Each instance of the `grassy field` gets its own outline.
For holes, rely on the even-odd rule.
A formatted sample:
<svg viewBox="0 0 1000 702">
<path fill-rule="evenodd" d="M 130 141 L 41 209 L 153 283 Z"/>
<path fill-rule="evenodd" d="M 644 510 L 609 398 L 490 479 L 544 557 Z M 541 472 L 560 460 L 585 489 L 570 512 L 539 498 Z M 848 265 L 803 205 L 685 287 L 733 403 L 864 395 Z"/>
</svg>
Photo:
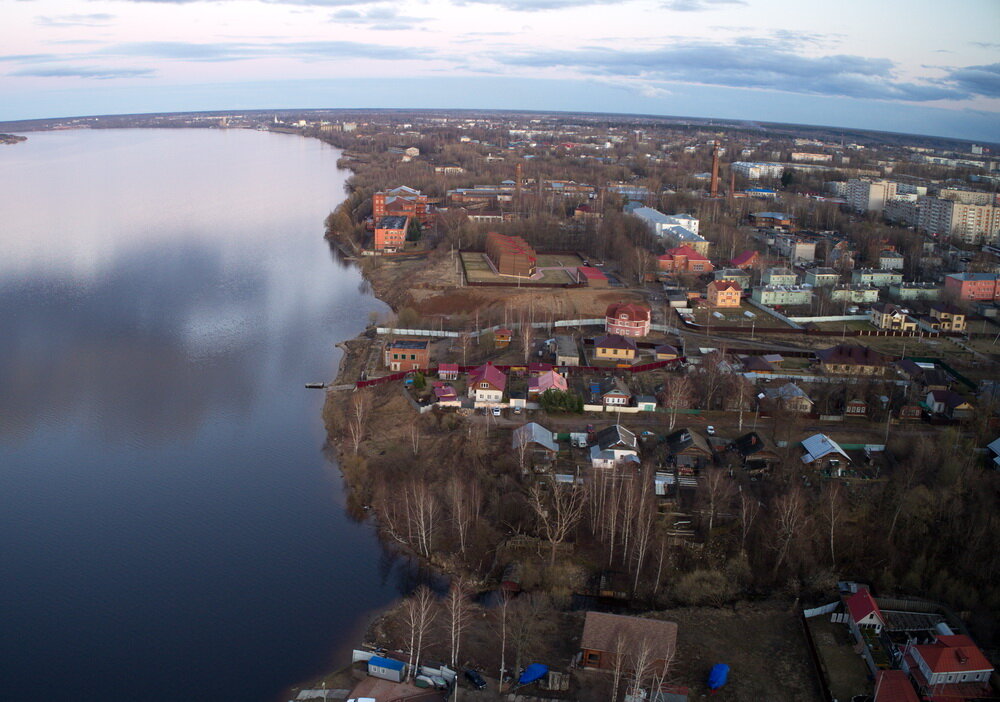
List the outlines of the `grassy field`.
<svg viewBox="0 0 1000 702">
<path fill-rule="evenodd" d="M 739 308 L 714 308 L 700 305 L 692 309 L 696 323 L 705 326 L 743 326 L 749 334 L 751 327 L 758 328 L 789 328 L 787 324 L 769 314 L 743 301 Z M 724 316 L 722 320 L 712 314 L 716 312 Z M 749 318 L 743 313 L 748 312 L 754 315 L 754 318 Z"/>
<path fill-rule="evenodd" d="M 564 270 L 544 270 L 539 278 L 529 279 L 504 276 L 495 273 L 483 254 L 478 252 L 462 252 L 461 257 L 467 280 L 471 283 L 518 283 L 527 287 L 533 284 L 563 284 L 576 282 Z M 539 255 L 538 267 L 558 266 L 562 265 L 575 267 L 582 265 L 582 260 L 575 256 Z"/>
</svg>

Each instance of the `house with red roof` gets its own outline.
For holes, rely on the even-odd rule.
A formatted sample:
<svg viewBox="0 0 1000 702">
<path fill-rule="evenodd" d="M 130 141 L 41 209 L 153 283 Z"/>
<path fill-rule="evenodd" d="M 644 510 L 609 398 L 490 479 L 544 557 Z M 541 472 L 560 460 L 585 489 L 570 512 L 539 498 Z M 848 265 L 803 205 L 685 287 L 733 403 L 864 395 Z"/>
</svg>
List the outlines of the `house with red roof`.
<svg viewBox="0 0 1000 702">
<path fill-rule="evenodd" d="M 578 266 L 579 281 L 584 283 L 589 287 L 609 287 L 609 280 L 605 274 L 598 268 L 591 266 Z"/>
<path fill-rule="evenodd" d="M 755 267 L 760 265 L 760 257 L 758 251 L 747 250 L 730 260 L 730 265 L 735 268 L 746 269 Z"/>
<path fill-rule="evenodd" d="M 995 668 L 969 636 L 953 635 L 939 635 L 934 642 L 929 644 L 907 645 L 901 663 L 902 669 L 909 674 L 919 693 L 930 702 L 960 702 L 992 696 L 989 680 Z"/>
<path fill-rule="evenodd" d="M 459 364 L 455 363 L 439 363 L 438 368 L 438 377 L 443 380 L 457 380 L 459 376 Z"/>
<path fill-rule="evenodd" d="M 740 308 L 742 289 L 736 282 L 727 280 L 718 280 L 710 282 L 707 288 L 707 300 L 710 307 L 731 308 Z"/>
<path fill-rule="evenodd" d="M 533 399 L 545 392 L 549 390 L 556 390 L 564 392 L 568 390 L 568 384 L 565 376 L 553 370 L 549 370 L 539 375 L 530 377 L 528 387 L 528 393 L 529 399 Z"/>
<path fill-rule="evenodd" d="M 606 309 L 606 330 L 609 335 L 618 335 L 628 337 L 642 337 L 649 334 L 651 322 L 651 311 L 649 307 L 643 304 L 635 303 L 612 303 Z"/>
<path fill-rule="evenodd" d="M 471 371 L 468 378 L 468 396 L 474 398 L 476 407 L 496 405 L 502 403 L 507 380 L 506 374 L 491 363 L 487 363 Z"/>
<path fill-rule="evenodd" d="M 868 589 L 860 589 L 844 601 L 850 617 L 851 628 L 857 639 L 861 640 L 861 628 L 872 629 L 875 634 L 879 634 L 885 624 L 885 620 L 878 605 Z"/>
<path fill-rule="evenodd" d="M 669 249 L 662 255 L 658 257 L 658 269 L 663 272 L 684 273 L 708 273 L 713 271 L 714 267 L 708 258 L 691 247 L 685 245 Z"/>
<path fill-rule="evenodd" d="M 920 699 L 906 674 L 899 670 L 880 670 L 876 677 L 874 693 L 874 702 L 920 702 Z"/>
</svg>

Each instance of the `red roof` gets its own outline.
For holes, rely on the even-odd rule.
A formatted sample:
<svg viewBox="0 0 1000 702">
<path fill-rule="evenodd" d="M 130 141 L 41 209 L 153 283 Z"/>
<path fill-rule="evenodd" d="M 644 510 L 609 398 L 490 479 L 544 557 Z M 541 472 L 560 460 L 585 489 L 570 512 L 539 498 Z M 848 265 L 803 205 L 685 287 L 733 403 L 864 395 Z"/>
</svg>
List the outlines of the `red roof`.
<svg viewBox="0 0 1000 702">
<path fill-rule="evenodd" d="M 634 303 L 612 303 L 607 308 L 606 313 L 606 317 L 620 318 L 622 314 L 627 315 L 627 319 L 631 321 L 646 321 L 650 319 L 650 308 Z"/>
<path fill-rule="evenodd" d="M 589 280 L 607 280 L 607 276 L 597 268 L 588 266 L 580 266 L 578 270 L 583 277 Z"/>
<path fill-rule="evenodd" d="M 667 250 L 665 255 L 659 258 L 665 258 L 665 256 L 684 256 L 688 258 L 688 260 L 709 260 L 709 259 L 689 246 L 686 245 L 673 248 Z"/>
<path fill-rule="evenodd" d="M 709 287 L 717 291 L 734 290 L 738 292 L 742 292 L 742 289 L 736 282 L 728 280 L 720 280 L 718 281 L 714 281 L 708 285 Z"/>
<path fill-rule="evenodd" d="M 985 657 L 970 637 L 963 635 L 941 635 L 934 644 L 918 645 L 913 647 L 934 673 L 948 673 L 993 670 L 993 666 Z"/>
<path fill-rule="evenodd" d="M 477 368 L 470 372 L 469 379 L 470 384 L 474 384 L 485 381 L 489 383 L 498 390 L 503 391 L 506 385 L 507 375 L 490 363 L 488 363 Z"/>
<path fill-rule="evenodd" d="M 861 589 L 846 600 L 846 604 L 854 622 L 857 623 L 869 615 L 874 612 L 880 621 L 884 624 L 885 620 L 876 602 L 867 589 Z"/>
<path fill-rule="evenodd" d="M 920 699 L 905 673 L 899 670 L 883 670 L 878 673 L 875 685 L 874 702 L 920 702 Z"/>
<path fill-rule="evenodd" d="M 758 257 L 758 252 L 751 250 L 749 250 L 742 253 L 730 261 L 731 264 L 737 267 L 747 265 L 752 262 Z"/>
</svg>

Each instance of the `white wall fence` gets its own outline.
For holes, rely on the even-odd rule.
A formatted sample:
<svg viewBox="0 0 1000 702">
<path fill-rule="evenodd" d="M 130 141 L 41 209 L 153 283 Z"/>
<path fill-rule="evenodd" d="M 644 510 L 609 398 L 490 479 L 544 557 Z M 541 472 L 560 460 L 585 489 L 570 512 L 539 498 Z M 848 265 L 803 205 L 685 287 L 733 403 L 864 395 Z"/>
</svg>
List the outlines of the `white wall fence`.
<svg viewBox="0 0 1000 702">
<path fill-rule="evenodd" d="M 493 333 L 500 329 L 505 328 L 515 331 L 521 328 L 521 323 L 513 323 L 506 325 L 497 325 L 476 331 L 464 332 L 442 330 L 377 327 L 376 332 L 380 335 L 459 338 L 466 333 L 473 339 L 486 333 Z M 547 322 L 535 322 L 530 324 L 531 328 L 541 330 L 570 328 L 574 327 L 605 326 L 605 318 L 589 319 L 559 320 L 551 323 Z M 668 334 L 679 334 L 679 330 L 673 326 L 652 324 L 650 330 Z"/>
<path fill-rule="evenodd" d="M 781 321 L 796 329 L 801 330 L 803 327 L 788 317 L 768 306 L 760 303 L 750 298 L 746 298 L 747 302 L 752 305 Z"/>
<path fill-rule="evenodd" d="M 859 321 L 869 321 L 869 315 L 836 315 L 834 316 L 816 316 L 788 317 L 791 321 L 799 323 L 811 323 Z"/>
<path fill-rule="evenodd" d="M 839 607 L 840 603 L 838 600 L 829 604 L 810 609 L 807 609 L 803 611 L 805 618 L 810 618 L 831 613 L 835 611 Z"/>
</svg>

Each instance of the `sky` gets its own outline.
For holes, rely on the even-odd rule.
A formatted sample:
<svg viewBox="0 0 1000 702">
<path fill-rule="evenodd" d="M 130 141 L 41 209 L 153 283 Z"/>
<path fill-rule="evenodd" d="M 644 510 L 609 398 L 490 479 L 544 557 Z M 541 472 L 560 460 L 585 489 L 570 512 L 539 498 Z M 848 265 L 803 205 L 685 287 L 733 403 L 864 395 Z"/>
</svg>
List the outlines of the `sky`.
<svg viewBox="0 0 1000 702">
<path fill-rule="evenodd" d="M 0 120 L 143 112 L 301 108 L 458 108 L 613 112 L 786 122 L 910 132 L 1000 143 L 1000 0 L 837 0 L 397 0 L 0 0 Z"/>
</svg>

